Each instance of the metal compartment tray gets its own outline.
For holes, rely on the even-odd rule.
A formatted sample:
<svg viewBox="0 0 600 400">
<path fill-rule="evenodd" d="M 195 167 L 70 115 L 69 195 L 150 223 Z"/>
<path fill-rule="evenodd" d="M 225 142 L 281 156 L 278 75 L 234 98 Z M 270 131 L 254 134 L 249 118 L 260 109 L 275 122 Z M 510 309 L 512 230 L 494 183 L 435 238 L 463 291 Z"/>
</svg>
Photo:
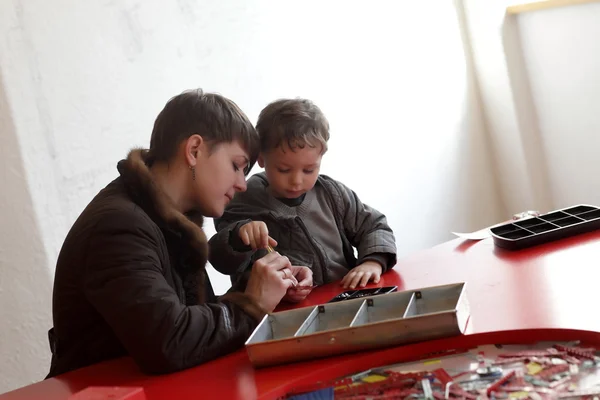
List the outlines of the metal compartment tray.
<svg viewBox="0 0 600 400">
<path fill-rule="evenodd" d="M 265 316 L 246 342 L 246 348 L 250 359 L 254 366 L 262 367 L 364 350 L 391 346 L 463 334 L 470 314 L 465 282 L 458 283 L 397 292 L 367 298 L 343 301 L 273 313 Z"/>
</svg>

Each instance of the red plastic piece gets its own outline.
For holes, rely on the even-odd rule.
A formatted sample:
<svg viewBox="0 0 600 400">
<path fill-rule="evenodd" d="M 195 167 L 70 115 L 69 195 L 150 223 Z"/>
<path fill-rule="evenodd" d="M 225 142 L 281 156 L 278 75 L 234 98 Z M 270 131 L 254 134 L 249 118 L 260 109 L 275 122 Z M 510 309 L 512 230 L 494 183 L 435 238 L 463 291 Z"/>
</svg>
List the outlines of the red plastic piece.
<svg viewBox="0 0 600 400">
<path fill-rule="evenodd" d="M 417 373 L 401 373 L 393 371 L 384 371 L 389 378 L 379 382 L 367 383 L 356 386 L 349 386 L 336 390 L 336 398 L 351 399 L 355 400 L 367 397 L 374 399 L 403 398 L 411 394 L 417 394 L 422 392 L 412 386 L 432 373 L 425 371 Z M 432 372 L 445 388 L 445 384 L 453 380 L 444 369 L 439 369 Z M 436 392 L 434 390 L 434 397 Z"/>
<path fill-rule="evenodd" d="M 416 389 L 406 389 L 404 390 L 390 390 L 380 394 L 371 394 L 349 395 L 344 395 L 338 396 L 338 393 L 336 391 L 336 399 L 351 400 L 373 400 L 396 399 L 402 399 L 407 397 L 407 396 L 420 394 L 420 391 Z"/>
<path fill-rule="evenodd" d="M 473 394 L 466 391 L 459 386 L 457 385 L 452 385 L 450 388 L 449 392 L 455 396 L 457 397 L 466 399 L 470 400 L 474 400 L 478 397 L 477 396 Z"/>
<path fill-rule="evenodd" d="M 563 356 L 563 359 L 568 362 L 568 363 L 577 365 L 581 364 L 581 360 L 579 358 L 572 356 L 566 355 L 568 356 Z"/>
<path fill-rule="evenodd" d="M 554 346 L 557 350 L 561 351 L 565 351 L 568 354 L 572 356 L 578 357 L 591 360 L 595 360 L 595 355 L 585 349 L 574 347 L 567 347 L 563 345 L 558 344 Z"/>
<path fill-rule="evenodd" d="M 448 384 L 448 383 L 453 381 L 452 377 L 442 368 L 433 371 L 434 376 L 441 382 L 444 387 Z"/>
<path fill-rule="evenodd" d="M 384 381 L 369 383 L 365 383 L 358 386 L 349 386 L 336 391 L 336 397 L 340 396 L 357 395 L 365 395 L 380 394 L 386 391 L 395 389 L 406 390 L 414 390 L 409 388 L 414 385 L 416 381 L 412 378 L 402 377 L 395 376 L 397 377 L 390 377 Z"/>
<path fill-rule="evenodd" d="M 569 370 L 569 365 L 565 364 L 560 364 L 547 369 L 542 371 L 537 374 L 536 373 L 536 377 L 543 379 L 547 379 L 554 375 L 559 374 L 561 373 Z"/>
<path fill-rule="evenodd" d="M 527 386 L 527 384 L 524 378 L 524 372 L 521 370 L 517 370 L 515 374 L 515 378 L 514 385 L 519 386 Z"/>
<path fill-rule="evenodd" d="M 143 388 L 139 387 L 89 387 L 72 395 L 67 399 L 72 400 L 147 400 Z"/>
<path fill-rule="evenodd" d="M 524 362 L 530 358 L 528 357 L 518 357 L 512 358 L 507 357 L 503 358 L 500 358 L 494 361 L 494 365 L 498 365 L 509 364 L 519 362 Z"/>
<path fill-rule="evenodd" d="M 487 389 L 486 393 L 488 397 L 492 394 L 491 393 L 496 391 L 503 385 L 512 379 L 516 375 L 515 371 L 512 371 L 506 375 L 498 380 L 494 383 Z"/>
</svg>

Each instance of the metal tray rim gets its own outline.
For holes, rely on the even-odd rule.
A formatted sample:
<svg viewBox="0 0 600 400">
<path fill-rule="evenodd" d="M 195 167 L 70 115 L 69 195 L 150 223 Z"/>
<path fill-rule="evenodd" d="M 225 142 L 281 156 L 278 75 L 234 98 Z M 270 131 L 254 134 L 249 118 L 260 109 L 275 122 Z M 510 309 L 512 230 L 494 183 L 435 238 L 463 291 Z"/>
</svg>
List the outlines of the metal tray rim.
<svg viewBox="0 0 600 400">
<path fill-rule="evenodd" d="M 258 328 L 267 320 L 270 315 L 271 314 L 265 314 L 258 324 L 256 326 L 251 334 L 245 342 L 245 343 L 246 346 L 253 345 L 248 343 L 257 335 L 259 330 Z M 261 342 L 264 343 L 270 342 L 272 341 L 267 341 L 265 342 Z"/>
<path fill-rule="evenodd" d="M 293 341 L 327 333 L 333 333 L 344 330 L 352 330 L 370 327 L 384 323 L 389 323 L 393 321 L 412 320 L 422 318 L 426 316 L 447 315 L 456 315 L 459 309 L 455 306 L 455 308 L 407 317 L 396 318 L 373 322 L 357 326 L 348 326 L 325 330 L 311 333 L 306 335 L 296 336 L 291 336 L 283 338 L 263 341 L 254 343 L 250 343 L 257 332 L 259 326 L 272 314 L 266 314 L 257 326 L 250 337 L 246 340 L 245 345 L 249 347 L 260 346 L 264 346 L 270 344 L 276 344 L 287 341 Z M 425 289 L 433 289 L 445 287 L 462 285 L 461 291 L 456 304 L 460 304 L 466 294 L 466 281 L 462 281 L 453 283 L 431 286 L 425 288 L 409 289 L 397 292 L 387 293 L 379 296 L 384 296 L 393 295 L 404 292 L 414 292 Z M 367 303 L 368 297 L 367 298 L 347 300 L 346 302 L 358 302 Z M 323 304 L 319 304 L 312 306 L 307 306 L 307 308 L 312 308 L 313 310 Z M 282 312 L 291 311 L 290 309 Z M 362 307 L 360 305 L 358 309 Z"/>
<path fill-rule="evenodd" d="M 396 318 L 373 322 L 357 326 L 347 326 L 331 329 L 315 332 L 309 334 L 297 336 L 291 336 L 283 338 L 270 340 L 254 343 L 248 343 L 251 339 L 249 338 L 246 343 L 246 346 L 253 347 L 258 345 L 262 346 L 279 343 L 287 341 L 294 341 L 312 337 L 336 332 L 340 331 L 357 330 L 369 328 L 374 326 L 378 326 L 381 324 L 389 324 L 393 322 L 404 321 L 410 321 L 427 317 L 447 315 L 457 315 L 457 309 L 447 310 L 407 317 Z"/>
</svg>

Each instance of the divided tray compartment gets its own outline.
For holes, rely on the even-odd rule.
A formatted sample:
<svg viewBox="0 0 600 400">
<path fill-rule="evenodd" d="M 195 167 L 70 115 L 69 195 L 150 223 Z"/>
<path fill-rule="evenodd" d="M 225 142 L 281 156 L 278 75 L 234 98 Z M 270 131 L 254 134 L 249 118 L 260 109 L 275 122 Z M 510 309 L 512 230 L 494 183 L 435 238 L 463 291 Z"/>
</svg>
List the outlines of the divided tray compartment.
<svg viewBox="0 0 600 400">
<path fill-rule="evenodd" d="M 500 225 L 490 229 L 494 242 L 496 246 L 510 250 L 517 250 L 584 233 L 592 231 L 600 228 L 600 208 L 591 205 L 581 204 L 554 211 L 535 217 L 525 219 Z"/>
<path fill-rule="evenodd" d="M 273 313 L 265 316 L 246 342 L 246 348 L 252 364 L 257 367 L 262 367 L 317 358 L 369 349 L 379 348 L 457 335 L 464 333 L 470 313 L 464 282 L 397 292 L 365 298 L 355 299 Z"/>
</svg>

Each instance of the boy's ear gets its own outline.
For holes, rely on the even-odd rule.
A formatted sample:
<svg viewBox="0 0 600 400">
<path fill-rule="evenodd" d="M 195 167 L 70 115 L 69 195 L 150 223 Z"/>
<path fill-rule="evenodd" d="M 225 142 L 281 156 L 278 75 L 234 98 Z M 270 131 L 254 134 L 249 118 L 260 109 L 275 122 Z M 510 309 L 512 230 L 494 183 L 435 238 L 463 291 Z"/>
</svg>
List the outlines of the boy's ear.
<svg viewBox="0 0 600 400">
<path fill-rule="evenodd" d="M 262 153 L 258 156 L 257 162 L 259 166 L 259 167 L 264 168 L 264 159 Z"/>
</svg>

